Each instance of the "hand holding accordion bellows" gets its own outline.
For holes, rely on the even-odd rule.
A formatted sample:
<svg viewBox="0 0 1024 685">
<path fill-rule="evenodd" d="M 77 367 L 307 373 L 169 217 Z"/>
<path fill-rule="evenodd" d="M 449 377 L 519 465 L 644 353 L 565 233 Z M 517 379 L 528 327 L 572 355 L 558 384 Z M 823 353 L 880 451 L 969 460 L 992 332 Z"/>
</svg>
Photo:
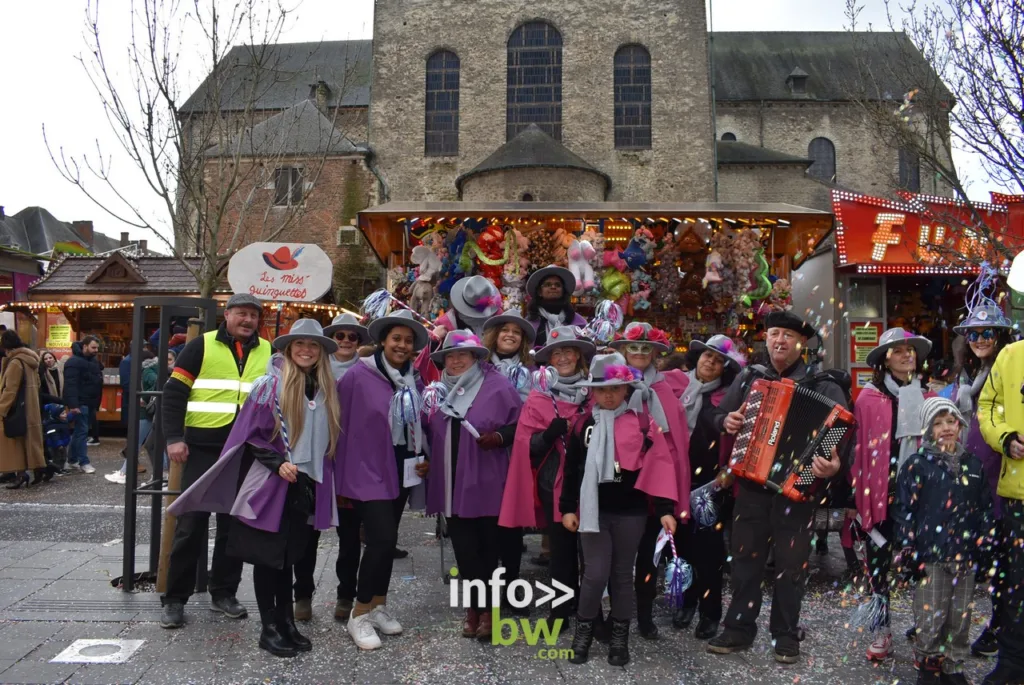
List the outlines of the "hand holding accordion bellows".
<svg viewBox="0 0 1024 685">
<path fill-rule="evenodd" d="M 819 456 L 814 457 L 812 464 L 812 473 L 816 478 L 825 479 L 829 479 L 835 476 L 840 470 L 840 461 L 835 447 L 831 451 L 829 460 Z"/>
</svg>

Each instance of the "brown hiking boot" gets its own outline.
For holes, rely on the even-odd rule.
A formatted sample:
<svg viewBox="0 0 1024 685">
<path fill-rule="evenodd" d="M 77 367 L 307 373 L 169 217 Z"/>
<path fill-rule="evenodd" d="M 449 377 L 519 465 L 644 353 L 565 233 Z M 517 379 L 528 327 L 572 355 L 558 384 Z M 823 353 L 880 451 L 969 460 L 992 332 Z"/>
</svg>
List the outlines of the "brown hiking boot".
<svg viewBox="0 0 1024 685">
<path fill-rule="evenodd" d="M 339 621 L 347 621 L 353 609 L 353 599 L 345 599 L 339 598 L 336 603 L 334 614 L 335 619 Z"/>
<path fill-rule="evenodd" d="M 310 621 L 312 617 L 311 599 L 297 599 L 294 603 L 294 619 L 297 621 Z"/>
</svg>

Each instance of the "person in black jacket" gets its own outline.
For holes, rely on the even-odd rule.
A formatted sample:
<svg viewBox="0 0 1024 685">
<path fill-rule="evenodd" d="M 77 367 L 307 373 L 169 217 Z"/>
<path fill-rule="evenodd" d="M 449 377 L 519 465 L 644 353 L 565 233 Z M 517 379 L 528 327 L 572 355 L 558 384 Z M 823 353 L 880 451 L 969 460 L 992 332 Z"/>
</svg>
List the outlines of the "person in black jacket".
<svg viewBox="0 0 1024 685">
<path fill-rule="evenodd" d="M 739 479 L 730 541 L 732 560 L 731 586 L 733 594 L 724 622 L 724 631 L 707 644 L 709 653 L 726 654 L 751 648 L 757 632 L 756 622 L 762 603 L 761 586 L 770 545 L 774 544 L 776 574 L 770 622 L 770 629 L 774 642 L 774 658 L 780 663 L 795 663 L 799 658 L 799 619 L 811 542 L 811 524 L 816 502 L 795 502 L 749 480 Z M 801 355 L 808 340 L 817 334 L 813 328 L 789 312 L 773 312 L 766 316 L 768 367 L 748 366 L 731 387 L 717 408 L 714 420 L 716 430 L 735 436 L 743 426 L 744 414 L 741 410 L 756 374 L 761 373 L 771 380 L 786 378 L 798 383 L 812 383 Z M 815 456 L 811 470 L 816 478 L 831 479 L 839 473 L 842 464 L 834 449 L 830 459 Z M 846 407 L 845 392 L 829 377 L 814 380 L 811 388 Z"/>
<path fill-rule="evenodd" d="M 954 403 L 943 397 L 925 399 L 921 409 L 921 424 L 924 428 L 923 444 L 919 452 L 909 457 L 899 470 L 893 507 L 895 530 L 893 546 L 903 548 L 902 558 L 919 580 L 914 595 L 914 615 L 917 631 L 914 646 L 920 665 L 917 684 L 967 685 L 963 662 L 968 652 L 975 581 L 975 565 L 994 535 L 992 519 L 992 496 L 981 461 L 962 447 L 961 435 L 967 424 Z"/>
<path fill-rule="evenodd" d="M 103 368 L 96 356 L 99 350 L 99 340 L 93 336 L 85 336 L 81 341 L 72 344 L 72 356 L 64 364 L 64 402 L 68 407 L 68 416 L 73 418 L 74 427 L 69 452 L 69 464 L 87 474 L 95 473 L 95 468 L 90 464 L 86 443 L 89 437 L 91 416 L 99 410 L 103 387 Z"/>
</svg>

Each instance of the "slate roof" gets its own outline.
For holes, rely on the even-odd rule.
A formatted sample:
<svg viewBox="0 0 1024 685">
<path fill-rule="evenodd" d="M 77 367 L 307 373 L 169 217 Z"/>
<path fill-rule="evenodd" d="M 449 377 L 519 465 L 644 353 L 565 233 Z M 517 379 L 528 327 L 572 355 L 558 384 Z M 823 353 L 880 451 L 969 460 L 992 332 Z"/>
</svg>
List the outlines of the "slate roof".
<svg viewBox="0 0 1024 685">
<path fill-rule="evenodd" d="M 535 124 L 531 124 L 511 140 L 501 146 L 474 168 L 458 177 L 456 181 L 456 187 L 461 193 L 462 185 L 468 178 L 481 173 L 518 168 L 550 168 L 575 169 L 603 176 L 606 183 L 606 192 L 611 186 L 611 179 L 604 173 L 594 167 L 547 134 Z"/>
<path fill-rule="evenodd" d="M 207 156 L 218 156 L 223 153 L 230 156 L 240 143 L 242 156 L 321 155 L 339 155 L 365 153 L 367 148 L 354 145 L 318 108 L 315 103 L 309 100 L 304 101 L 263 121 L 247 130 L 229 146 L 211 148 L 206 152 Z"/>
<path fill-rule="evenodd" d="M 138 295 L 172 293 L 199 293 L 194 275 L 176 258 L 167 256 L 159 257 L 148 256 L 126 259 L 146 281 L 142 283 L 103 283 L 102 280 L 87 285 L 87 280 L 93 272 L 107 261 L 109 257 L 66 255 L 52 263 L 44 275 L 29 287 L 30 294 L 42 294 L 71 293 L 86 295 L 92 293 L 121 293 Z M 200 258 L 186 258 L 194 268 L 199 268 Z M 228 288 L 218 288 L 216 292 L 227 292 Z"/>
<path fill-rule="evenodd" d="M 369 105 L 372 55 L 372 43 L 369 39 L 348 41 L 326 41 L 315 43 L 284 43 L 268 46 L 263 54 L 255 54 L 265 46 L 235 46 L 222 60 L 221 67 L 226 70 L 220 81 L 220 109 L 241 111 L 255 100 L 259 109 L 286 109 L 310 97 L 311 87 L 322 79 L 330 89 L 328 104 L 333 107 L 365 107 Z M 201 112 L 216 108 L 210 100 L 218 89 L 208 77 L 180 108 L 182 113 Z"/>
<path fill-rule="evenodd" d="M 716 101 L 801 100 L 845 101 L 855 94 L 860 97 L 902 100 L 903 94 L 935 78 L 934 72 L 904 32 L 714 32 L 711 37 Z M 792 93 L 786 81 L 797 67 L 807 74 L 806 93 Z"/>
<path fill-rule="evenodd" d="M 120 247 L 120 241 L 94 230 L 92 245 L 74 230 L 72 224 L 58 220 L 43 207 L 27 207 L 16 214 L 0 220 L 0 244 L 34 254 L 45 254 L 51 251 L 56 242 L 76 242 L 91 248 L 96 252 L 108 251 Z"/>
<path fill-rule="evenodd" d="M 795 156 L 769 149 L 745 143 L 734 141 L 720 141 L 716 142 L 717 150 L 717 162 L 721 165 L 757 165 L 764 164 L 775 165 L 786 164 L 801 165 L 806 168 L 813 163 L 811 159 Z"/>
</svg>

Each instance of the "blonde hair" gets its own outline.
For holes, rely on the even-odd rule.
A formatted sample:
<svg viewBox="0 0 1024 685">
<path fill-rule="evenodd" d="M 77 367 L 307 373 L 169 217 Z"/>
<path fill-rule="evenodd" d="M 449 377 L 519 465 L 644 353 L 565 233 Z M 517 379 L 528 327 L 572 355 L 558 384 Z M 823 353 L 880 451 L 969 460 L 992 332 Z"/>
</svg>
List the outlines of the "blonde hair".
<svg viewBox="0 0 1024 685">
<path fill-rule="evenodd" d="M 307 403 L 305 392 L 305 372 L 292 361 L 290 351 L 292 343 L 289 343 L 282 355 L 284 361 L 280 379 L 281 387 L 280 410 L 288 427 L 290 445 L 298 442 L 304 427 L 305 407 Z M 323 391 L 330 435 L 328 457 L 333 459 L 340 431 L 340 408 L 330 364 L 330 357 L 321 345 L 321 354 L 313 369 L 313 373 L 318 386 Z M 280 417 L 275 415 L 274 438 L 281 432 Z"/>
<path fill-rule="evenodd" d="M 503 326 L 493 326 L 484 333 L 483 344 L 492 354 L 497 354 L 497 338 Z M 529 340 L 524 331 L 522 333 L 520 347 L 517 353 L 522 364 L 528 366 L 532 364 L 532 359 L 530 355 L 530 345 Z"/>
</svg>

